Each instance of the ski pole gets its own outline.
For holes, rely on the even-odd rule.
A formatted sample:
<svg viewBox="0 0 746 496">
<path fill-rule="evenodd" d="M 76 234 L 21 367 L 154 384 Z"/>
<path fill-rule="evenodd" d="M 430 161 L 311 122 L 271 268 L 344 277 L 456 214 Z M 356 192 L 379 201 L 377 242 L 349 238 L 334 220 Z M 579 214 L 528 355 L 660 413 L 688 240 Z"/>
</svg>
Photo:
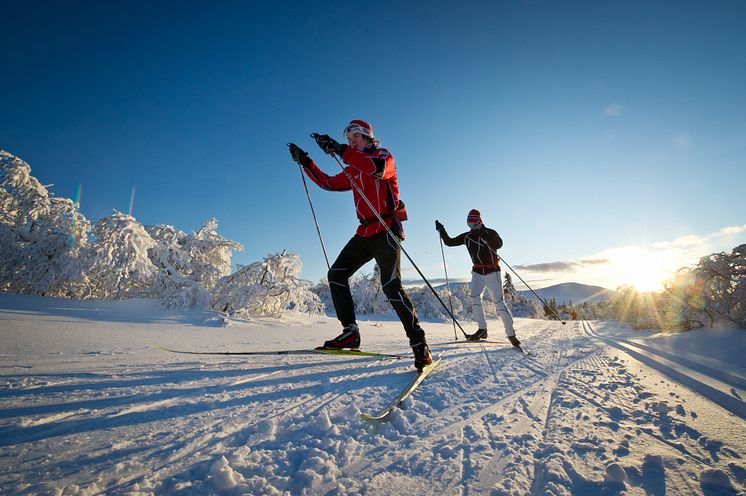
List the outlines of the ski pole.
<svg viewBox="0 0 746 496">
<path fill-rule="evenodd" d="M 353 179 L 333 152 L 329 153 L 329 155 L 333 157 L 341 169 L 352 185 L 374 214 L 376 218 L 383 226 L 402 252 L 407 258 L 431 291 L 439 302 L 448 313 L 465 336 L 467 336 L 467 334 L 448 307 L 445 304 L 427 279 L 402 245 L 398 237 L 394 234 L 367 197 L 363 193 L 359 186 L 355 183 Z M 316 133 L 312 133 L 311 136 L 315 140 L 319 135 Z"/>
<path fill-rule="evenodd" d="M 439 235 L 440 247 L 443 260 L 444 269 L 446 282 L 448 291 L 449 301 L 452 315 L 453 313 L 453 306 L 449 280 L 447 272 L 447 266 L 444 254 L 443 242 Z M 456 329 L 455 319 L 453 323 L 454 336 L 455 340 L 458 340 Z"/>
<path fill-rule="evenodd" d="M 302 168 L 299 164 L 299 169 L 302 180 L 308 200 L 310 208 L 316 228 L 328 270 L 330 270 L 330 265 L 325 247 L 322 236 L 313 205 Z"/>
<path fill-rule="evenodd" d="M 500 260 L 507 266 L 536 297 L 542 302 L 545 308 L 549 308 L 556 317 L 561 321 L 564 326 L 566 323 L 557 313 L 555 309 L 547 304 L 521 277 L 507 262 L 503 257 L 500 257 Z"/>
</svg>

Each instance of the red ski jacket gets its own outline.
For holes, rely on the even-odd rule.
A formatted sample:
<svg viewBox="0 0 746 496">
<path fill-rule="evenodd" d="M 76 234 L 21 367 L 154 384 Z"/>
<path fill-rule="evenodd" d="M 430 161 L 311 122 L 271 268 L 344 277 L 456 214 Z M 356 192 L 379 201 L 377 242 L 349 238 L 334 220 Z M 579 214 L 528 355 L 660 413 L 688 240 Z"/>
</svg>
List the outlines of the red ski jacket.
<svg viewBox="0 0 746 496">
<path fill-rule="evenodd" d="M 357 236 L 368 237 L 386 231 L 385 227 L 378 220 L 375 214 L 358 192 L 359 188 L 395 234 L 404 240 L 404 231 L 401 223 L 408 218 L 403 203 L 399 201 L 398 183 L 394 159 L 389 151 L 371 144 L 362 151 L 343 145 L 342 159 L 345 163 L 344 172 L 331 176 L 322 171 L 312 160 L 304 169 L 309 178 L 323 189 L 333 191 L 352 191 L 357 214 L 360 224 L 356 232 Z M 352 186 L 348 174 L 358 187 L 357 189 Z"/>
</svg>

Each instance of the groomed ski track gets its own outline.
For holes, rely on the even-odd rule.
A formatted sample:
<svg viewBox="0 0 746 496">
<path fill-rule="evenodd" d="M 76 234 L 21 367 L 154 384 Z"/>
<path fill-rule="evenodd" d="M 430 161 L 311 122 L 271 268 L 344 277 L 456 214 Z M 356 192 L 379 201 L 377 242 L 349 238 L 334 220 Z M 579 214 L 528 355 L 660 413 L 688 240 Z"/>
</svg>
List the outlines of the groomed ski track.
<svg viewBox="0 0 746 496">
<path fill-rule="evenodd" d="M 202 357 L 152 353 L 122 365 L 102 363 L 91 369 L 76 368 L 73 356 L 62 373 L 35 363 L 29 372 L 16 366 L 22 358 L 3 356 L 5 388 L 0 396 L 0 491 L 42 493 L 49 480 L 93 493 L 192 494 L 532 494 L 711 494 L 714 486 L 734 495 L 744 490 L 746 431 L 743 377 L 718 371 L 716 363 L 688 363 L 629 339 L 615 337 L 602 322 L 558 322 L 518 319 L 518 335 L 533 356 L 523 357 L 506 344 L 447 344 L 454 337 L 449 324 L 426 324 L 432 349 L 444 358 L 437 368 L 383 425 L 362 422 L 358 414 L 382 409 L 411 380 L 412 360 L 391 361 L 300 356 Z M 397 325 L 388 321 L 379 325 L 388 337 L 369 350 L 406 354 L 403 335 Z M 490 340 L 503 339 L 500 324 L 491 321 Z M 62 460 L 44 454 L 59 452 L 61 447 L 77 456 Z"/>
</svg>

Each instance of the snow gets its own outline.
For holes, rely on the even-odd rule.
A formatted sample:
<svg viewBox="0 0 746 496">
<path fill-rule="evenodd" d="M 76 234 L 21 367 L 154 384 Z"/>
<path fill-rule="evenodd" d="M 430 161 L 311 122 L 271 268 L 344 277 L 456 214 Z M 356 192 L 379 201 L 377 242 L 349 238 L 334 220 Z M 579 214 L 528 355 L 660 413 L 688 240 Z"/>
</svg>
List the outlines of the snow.
<svg viewBox="0 0 746 496">
<path fill-rule="evenodd" d="M 412 361 L 308 355 L 248 356 L 202 356 L 174 354 L 157 349 L 155 345 L 194 351 L 242 351 L 310 348 L 338 333 L 338 322 L 325 316 L 293 314 L 282 319 L 233 320 L 212 312 L 165 310 L 154 300 L 83 301 L 0 294 L 0 494 L 490 494 L 494 495 L 701 494 L 746 494 L 746 372 L 742 358 L 746 349 L 746 331 L 735 329 L 707 329 L 672 335 L 635 332 L 616 322 L 575 321 L 565 324 L 545 320 L 515 319 L 518 336 L 533 354 L 529 359 L 509 348 L 498 320 L 490 320 L 490 344 L 451 344 L 455 334 L 449 322 L 424 322 L 432 350 L 443 357 L 442 363 L 384 424 L 369 424 L 359 419 L 360 412 L 374 413 L 385 406 L 412 378 Z M 360 321 L 364 350 L 409 354 L 401 324 L 390 320 Z"/>
</svg>

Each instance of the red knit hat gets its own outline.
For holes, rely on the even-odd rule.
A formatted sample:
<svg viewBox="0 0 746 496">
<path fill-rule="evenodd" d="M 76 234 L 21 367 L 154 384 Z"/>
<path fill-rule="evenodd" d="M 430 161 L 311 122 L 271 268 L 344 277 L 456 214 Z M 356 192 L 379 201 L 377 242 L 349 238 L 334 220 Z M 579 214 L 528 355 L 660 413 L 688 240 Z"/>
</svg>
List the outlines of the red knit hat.
<svg viewBox="0 0 746 496">
<path fill-rule="evenodd" d="M 482 221 L 480 212 L 476 209 L 471 209 L 467 216 L 467 226 L 468 224 L 471 228 L 473 223 L 475 225 L 479 224 L 482 224 Z"/>
<path fill-rule="evenodd" d="M 343 134 L 346 138 L 350 133 L 359 133 L 372 139 L 374 138 L 372 128 L 372 126 L 366 122 L 361 120 L 352 120 L 346 127 Z"/>
</svg>

